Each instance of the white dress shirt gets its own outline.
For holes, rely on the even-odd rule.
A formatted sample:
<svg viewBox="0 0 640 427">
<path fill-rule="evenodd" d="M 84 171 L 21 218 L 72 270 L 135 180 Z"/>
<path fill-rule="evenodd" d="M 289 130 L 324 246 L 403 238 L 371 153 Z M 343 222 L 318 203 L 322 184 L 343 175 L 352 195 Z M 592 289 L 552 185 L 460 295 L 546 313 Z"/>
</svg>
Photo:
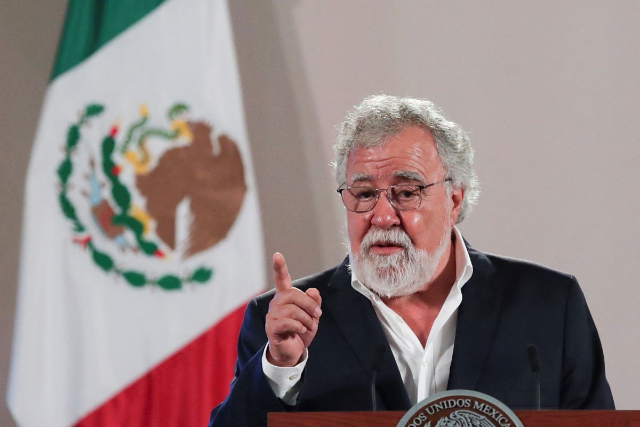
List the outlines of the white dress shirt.
<svg viewBox="0 0 640 427">
<path fill-rule="evenodd" d="M 423 347 L 416 335 L 401 317 L 391 309 L 375 294 L 359 282 L 352 270 L 352 287 L 370 300 L 383 328 L 393 354 L 410 401 L 412 405 L 437 392 L 446 390 L 452 358 L 456 329 L 457 312 L 462 300 L 462 288 L 472 275 L 473 269 L 468 253 L 458 229 L 454 227 L 455 239 L 455 251 L 456 279 L 441 309 L 434 322 L 425 346 Z M 309 356 L 308 353 L 302 362 L 294 367 L 276 367 L 266 360 L 266 347 L 262 360 L 263 371 L 275 394 L 286 403 L 295 404 L 300 385 L 299 381 Z"/>
</svg>

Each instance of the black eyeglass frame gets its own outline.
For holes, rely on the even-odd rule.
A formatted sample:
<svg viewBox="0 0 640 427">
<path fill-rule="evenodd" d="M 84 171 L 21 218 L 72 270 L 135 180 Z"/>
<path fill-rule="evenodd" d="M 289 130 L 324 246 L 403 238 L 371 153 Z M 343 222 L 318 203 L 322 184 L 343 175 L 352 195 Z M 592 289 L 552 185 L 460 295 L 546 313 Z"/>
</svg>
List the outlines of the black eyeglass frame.
<svg viewBox="0 0 640 427">
<path fill-rule="evenodd" d="M 387 197 L 391 205 L 396 209 L 400 211 L 405 211 L 418 209 L 421 206 L 422 198 L 421 196 L 417 206 L 413 208 L 401 208 L 395 205 L 393 198 L 390 194 L 389 190 L 396 187 L 411 186 L 417 187 L 421 195 L 424 189 L 431 187 L 435 185 L 447 182 L 452 182 L 453 178 L 446 178 L 446 179 L 428 184 L 423 185 L 407 184 L 401 184 L 393 185 L 387 188 L 371 188 L 370 190 L 375 191 L 375 201 L 369 209 L 357 211 L 349 209 L 346 204 L 342 192 L 351 188 L 366 188 L 364 187 L 353 187 L 349 186 L 340 188 L 336 190 L 340 195 L 346 209 L 352 212 L 359 213 L 369 212 L 375 208 L 379 200 L 380 194 L 383 190 L 387 193 Z"/>
</svg>

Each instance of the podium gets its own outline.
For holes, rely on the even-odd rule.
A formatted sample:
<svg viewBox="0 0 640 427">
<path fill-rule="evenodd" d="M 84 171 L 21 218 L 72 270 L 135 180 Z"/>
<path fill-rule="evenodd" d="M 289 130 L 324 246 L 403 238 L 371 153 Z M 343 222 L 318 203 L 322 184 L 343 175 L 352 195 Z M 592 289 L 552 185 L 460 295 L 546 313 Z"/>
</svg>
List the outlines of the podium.
<svg viewBox="0 0 640 427">
<path fill-rule="evenodd" d="M 515 414 L 519 417 L 525 427 L 640 427 L 640 410 L 584 410 L 576 411 L 560 410 L 520 411 L 515 410 Z M 268 427 L 395 427 L 405 413 L 401 411 L 380 411 L 378 412 L 308 412 L 286 413 L 269 413 L 268 418 Z"/>
</svg>

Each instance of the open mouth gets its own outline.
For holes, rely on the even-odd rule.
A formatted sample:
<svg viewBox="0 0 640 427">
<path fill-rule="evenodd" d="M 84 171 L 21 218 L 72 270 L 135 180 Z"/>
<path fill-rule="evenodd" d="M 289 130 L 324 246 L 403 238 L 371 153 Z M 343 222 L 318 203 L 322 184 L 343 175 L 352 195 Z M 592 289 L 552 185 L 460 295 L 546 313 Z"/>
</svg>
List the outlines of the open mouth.
<svg viewBox="0 0 640 427">
<path fill-rule="evenodd" d="M 404 250 L 404 246 L 400 244 L 391 242 L 379 241 L 381 242 L 376 242 L 370 246 L 370 251 L 375 254 L 381 255 L 385 255 L 392 254 L 400 252 Z"/>
</svg>

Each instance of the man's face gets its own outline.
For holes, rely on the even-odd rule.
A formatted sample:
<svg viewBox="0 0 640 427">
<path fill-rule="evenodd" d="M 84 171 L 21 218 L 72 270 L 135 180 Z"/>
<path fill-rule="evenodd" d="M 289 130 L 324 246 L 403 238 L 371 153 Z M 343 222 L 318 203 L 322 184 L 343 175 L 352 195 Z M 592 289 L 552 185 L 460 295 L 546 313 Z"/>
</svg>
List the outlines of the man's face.
<svg viewBox="0 0 640 427">
<path fill-rule="evenodd" d="M 414 210 L 398 211 L 390 204 L 386 192 L 382 192 L 378 201 L 373 210 L 363 213 L 347 212 L 348 231 L 351 254 L 358 258 L 375 258 L 379 261 L 398 259 L 408 249 L 400 243 L 378 242 L 370 237 L 366 239 L 367 233 L 374 235 L 387 231 L 401 234 L 405 233 L 414 249 L 433 256 L 438 255 L 434 267 L 436 273 L 444 267 L 447 257 L 438 256 L 450 249 L 450 230 L 456 223 L 462 201 L 463 191 L 454 187 L 447 197 L 446 182 L 425 189 L 422 193 L 422 201 L 420 207 Z M 347 166 L 347 186 L 366 186 L 374 188 L 387 188 L 392 185 L 407 184 L 424 185 L 445 180 L 445 170 L 438 155 L 434 139 L 427 131 L 415 126 L 409 126 L 395 136 L 390 138 L 383 146 L 356 149 L 349 154 Z M 362 272 L 357 272 L 360 278 Z"/>
</svg>

